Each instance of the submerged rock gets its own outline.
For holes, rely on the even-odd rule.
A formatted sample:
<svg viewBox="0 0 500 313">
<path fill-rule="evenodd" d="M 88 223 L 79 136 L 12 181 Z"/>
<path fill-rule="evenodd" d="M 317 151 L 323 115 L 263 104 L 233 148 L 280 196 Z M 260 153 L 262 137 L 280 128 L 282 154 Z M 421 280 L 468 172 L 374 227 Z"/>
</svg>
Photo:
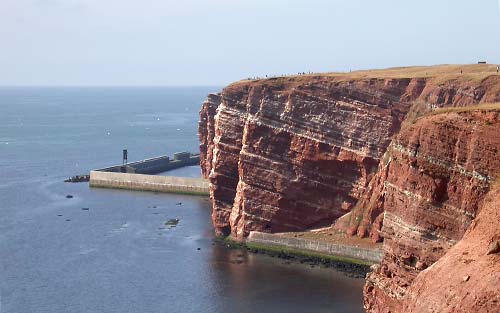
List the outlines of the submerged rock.
<svg viewBox="0 0 500 313">
<path fill-rule="evenodd" d="M 170 219 L 164 223 L 164 225 L 174 227 L 178 224 L 180 220 L 177 218 L 173 219 Z"/>
</svg>

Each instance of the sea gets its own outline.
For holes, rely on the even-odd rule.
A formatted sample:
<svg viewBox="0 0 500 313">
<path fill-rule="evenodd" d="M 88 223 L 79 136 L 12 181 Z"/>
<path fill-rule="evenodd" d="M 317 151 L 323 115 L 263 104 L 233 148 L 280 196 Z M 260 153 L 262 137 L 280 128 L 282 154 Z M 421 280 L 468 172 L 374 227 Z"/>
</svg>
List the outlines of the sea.
<svg viewBox="0 0 500 313">
<path fill-rule="evenodd" d="M 292 262 L 239 249 L 231 249 L 216 242 L 211 221 L 211 206 L 208 197 L 89 188 L 88 183 L 63 183 L 64 178 L 87 173 L 92 169 L 122 163 L 122 149 L 128 149 L 129 162 L 182 151 L 197 152 L 199 143 L 197 134 L 198 112 L 207 94 L 219 91 L 221 87 L 0 87 L 0 313 L 79 313 L 98 312 L 115 313 L 219 312 L 223 313 L 362 312 L 362 295 L 363 279 L 352 278 L 333 269 Z M 200 167 L 192 166 L 169 172 L 177 176 L 200 177 Z M 180 219 L 176 227 L 164 225 L 170 219 Z"/>
</svg>

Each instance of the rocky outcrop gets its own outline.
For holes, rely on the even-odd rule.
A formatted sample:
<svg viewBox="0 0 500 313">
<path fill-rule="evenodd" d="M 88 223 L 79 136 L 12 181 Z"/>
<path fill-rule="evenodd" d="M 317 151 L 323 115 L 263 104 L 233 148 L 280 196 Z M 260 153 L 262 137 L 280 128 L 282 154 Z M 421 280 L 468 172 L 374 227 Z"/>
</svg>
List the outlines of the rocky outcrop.
<svg viewBox="0 0 500 313">
<path fill-rule="evenodd" d="M 221 100 L 220 96 L 216 94 L 209 94 L 200 111 L 200 119 L 198 131 L 200 143 L 200 163 L 203 177 L 207 178 L 211 170 L 213 154 L 214 143 L 215 133 L 215 118 L 216 110 Z"/>
<path fill-rule="evenodd" d="M 460 240 L 480 211 L 483 201 L 500 169 L 500 125 L 499 112 L 468 111 L 459 113 L 446 113 L 422 118 L 412 125 L 402 130 L 393 141 L 389 147 L 378 175 L 381 179 L 374 182 L 376 205 L 384 214 L 382 232 L 385 254 L 382 261 L 367 278 L 365 289 L 365 307 L 368 312 L 408 312 L 402 307 L 407 295 L 407 291 L 421 271 L 429 267 L 437 261 Z M 498 226 L 498 220 L 494 222 Z"/>
</svg>

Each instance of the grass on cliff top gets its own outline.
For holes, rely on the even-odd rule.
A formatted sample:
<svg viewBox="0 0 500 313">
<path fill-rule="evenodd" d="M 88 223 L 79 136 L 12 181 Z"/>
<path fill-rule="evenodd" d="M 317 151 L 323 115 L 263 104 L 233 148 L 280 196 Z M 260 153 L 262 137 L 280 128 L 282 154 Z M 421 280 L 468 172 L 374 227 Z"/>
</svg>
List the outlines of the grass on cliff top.
<svg viewBox="0 0 500 313">
<path fill-rule="evenodd" d="M 489 104 L 470 105 L 472 106 L 462 107 L 449 107 L 437 109 L 433 111 L 428 113 L 427 115 L 435 115 L 447 113 L 460 113 L 476 111 L 500 111 L 500 103 L 487 103 Z"/>
<path fill-rule="evenodd" d="M 438 77 L 459 77 L 464 76 L 470 78 L 483 78 L 496 73 L 496 65 L 488 64 L 467 64 L 465 65 L 446 65 L 426 66 L 404 67 L 391 68 L 387 69 L 365 70 L 344 74 L 354 78 L 415 78 Z"/>
<path fill-rule="evenodd" d="M 310 79 L 332 77 L 339 81 L 354 80 L 398 78 L 402 79 L 406 78 L 410 79 L 415 78 L 434 78 L 436 83 L 440 83 L 452 80 L 459 80 L 477 82 L 481 81 L 491 75 L 496 75 L 496 65 L 492 64 L 467 64 L 463 65 L 446 65 L 424 66 L 402 67 L 383 69 L 364 70 L 349 72 L 340 72 L 318 73 L 299 75 L 280 76 L 268 78 L 264 78 L 251 80 L 247 79 L 236 82 L 230 85 L 237 85 L 254 81 L 262 81 L 270 84 L 275 83 L 275 84 L 306 81 Z"/>
</svg>

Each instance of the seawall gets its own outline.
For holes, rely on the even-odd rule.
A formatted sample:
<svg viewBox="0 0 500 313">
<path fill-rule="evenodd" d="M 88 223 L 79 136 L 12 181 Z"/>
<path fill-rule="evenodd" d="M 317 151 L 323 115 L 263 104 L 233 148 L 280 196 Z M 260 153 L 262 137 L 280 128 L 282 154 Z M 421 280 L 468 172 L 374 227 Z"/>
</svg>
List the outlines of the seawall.
<svg viewBox="0 0 500 313">
<path fill-rule="evenodd" d="M 378 248 L 367 248 L 340 244 L 332 242 L 299 238 L 292 238 L 287 236 L 283 236 L 279 234 L 272 234 L 252 231 L 246 239 L 246 243 L 253 243 L 302 251 L 307 251 L 329 255 L 338 257 L 364 261 L 375 264 L 381 261 L 383 256 L 383 250 Z"/>
<path fill-rule="evenodd" d="M 209 195 L 209 185 L 207 181 L 201 178 L 190 178 L 166 176 L 146 175 L 142 174 L 120 173 L 111 172 L 91 171 L 89 185 L 92 187 L 111 188 L 144 191 L 175 193 L 199 195 Z"/>
</svg>

